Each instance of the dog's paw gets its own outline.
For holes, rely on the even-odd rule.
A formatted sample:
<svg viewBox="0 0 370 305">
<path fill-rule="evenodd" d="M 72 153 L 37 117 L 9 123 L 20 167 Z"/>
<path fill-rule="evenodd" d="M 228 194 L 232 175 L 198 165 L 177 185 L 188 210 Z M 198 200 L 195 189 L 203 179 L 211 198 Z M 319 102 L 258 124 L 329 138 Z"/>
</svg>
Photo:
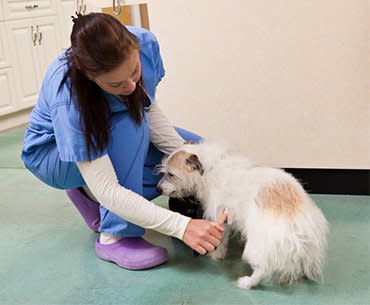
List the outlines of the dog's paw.
<svg viewBox="0 0 370 305">
<path fill-rule="evenodd" d="M 243 276 L 245 277 L 240 277 L 237 282 L 237 287 L 241 289 L 247 290 L 251 289 L 254 285 L 254 283 L 250 276 Z"/>
</svg>

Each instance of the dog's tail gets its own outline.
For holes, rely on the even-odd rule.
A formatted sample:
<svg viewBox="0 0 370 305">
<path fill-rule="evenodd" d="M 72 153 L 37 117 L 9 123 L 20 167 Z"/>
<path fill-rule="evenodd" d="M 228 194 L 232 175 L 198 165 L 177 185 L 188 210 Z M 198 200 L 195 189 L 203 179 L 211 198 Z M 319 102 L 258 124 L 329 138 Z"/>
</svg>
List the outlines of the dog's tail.
<svg viewBox="0 0 370 305">
<path fill-rule="evenodd" d="M 292 283 L 304 275 L 315 281 L 323 280 L 322 269 L 326 254 L 328 225 L 326 220 L 319 208 L 313 202 L 298 183 L 293 181 L 293 185 L 273 185 L 269 190 L 265 189 L 256 198 L 254 211 L 249 215 L 250 219 L 247 231 L 248 242 L 244 256 L 252 265 L 263 266 L 267 275 L 277 274 L 281 282 Z"/>
</svg>

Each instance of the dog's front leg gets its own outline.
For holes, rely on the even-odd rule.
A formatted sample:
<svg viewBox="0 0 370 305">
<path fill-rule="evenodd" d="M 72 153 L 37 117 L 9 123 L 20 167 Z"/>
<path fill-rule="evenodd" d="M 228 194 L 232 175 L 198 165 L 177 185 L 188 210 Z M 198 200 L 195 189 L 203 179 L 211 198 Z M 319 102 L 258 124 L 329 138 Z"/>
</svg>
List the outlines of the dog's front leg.
<svg viewBox="0 0 370 305">
<path fill-rule="evenodd" d="M 264 273 L 263 269 L 257 268 L 252 268 L 254 269 L 252 274 L 253 275 L 249 276 L 240 277 L 237 282 L 237 286 L 238 288 L 248 290 L 258 285 L 266 276 L 265 271 Z"/>
<path fill-rule="evenodd" d="M 230 226 L 224 226 L 224 230 L 221 242 L 220 244 L 215 250 L 208 254 L 209 257 L 213 260 L 219 260 L 224 259 L 227 253 L 229 238 L 231 230 Z"/>
</svg>

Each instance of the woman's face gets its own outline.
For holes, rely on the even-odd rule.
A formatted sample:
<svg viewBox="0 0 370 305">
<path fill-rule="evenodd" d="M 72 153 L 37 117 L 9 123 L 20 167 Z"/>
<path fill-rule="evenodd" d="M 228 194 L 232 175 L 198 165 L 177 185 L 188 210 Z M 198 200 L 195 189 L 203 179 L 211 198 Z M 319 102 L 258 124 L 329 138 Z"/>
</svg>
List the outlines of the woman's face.
<svg viewBox="0 0 370 305">
<path fill-rule="evenodd" d="M 140 51 L 134 50 L 122 64 L 117 68 L 109 72 L 103 74 L 93 79 L 98 86 L 109 93 L 115 95 L 120 95 L 127 96 L 134 92 L 136 85 L 139 80 L 141 76 L 141 66 L 139 52 Z"/>
</svg>

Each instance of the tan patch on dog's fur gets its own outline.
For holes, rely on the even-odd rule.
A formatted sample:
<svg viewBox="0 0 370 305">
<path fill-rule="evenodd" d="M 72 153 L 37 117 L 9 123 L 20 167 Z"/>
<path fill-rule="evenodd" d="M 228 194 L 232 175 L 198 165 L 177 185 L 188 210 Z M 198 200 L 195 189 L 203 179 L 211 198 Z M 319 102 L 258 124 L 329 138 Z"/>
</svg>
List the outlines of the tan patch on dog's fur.
<svg viewBox="0 0 370 305">
<path fill-rule="evenodd" d="M 191 154 L 185 151 L 180 151 L 171 156 L 167 163 L 170 168 L 174 168 L 175 169 L 179 172 L 185 174 L 189 172 L 190 172 L 190 170 L 188 166 L 187 168 L 186 161 L 191 155 Z"/>
<path fill-rule="evenodd" d="M 287 182 L 285 183 L 279 183 L 263 187 L 259 192 L 256 199 L 256 203 L 262 208 L 270 210 L 276 214 L 280 215 L 284 215 L 290 217 L 294 215 L 305 200 L 301 193 L 296 188 L 292 183 Z"/>
</svg>

